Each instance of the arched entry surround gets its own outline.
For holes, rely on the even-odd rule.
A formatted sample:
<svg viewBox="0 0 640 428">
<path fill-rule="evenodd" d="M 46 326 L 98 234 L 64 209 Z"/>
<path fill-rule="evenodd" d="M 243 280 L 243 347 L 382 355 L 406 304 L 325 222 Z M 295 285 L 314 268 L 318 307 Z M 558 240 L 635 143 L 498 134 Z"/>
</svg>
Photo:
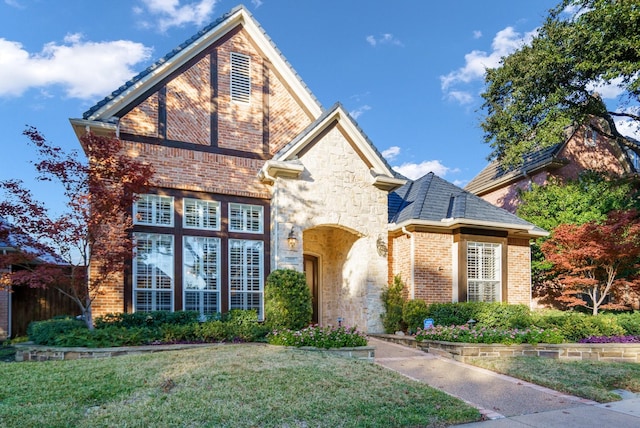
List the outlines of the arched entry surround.
<svg viewBox="0 0 640 428">
<path fill-rule="evenodd" d="M 317 226 L 303 232 L 303 253 L 316 256 L 318 260 L 318 322 L 322 325 L 337 325 L 339 321 L 348 326 L 355 326 L 361 329 L 366 329 L 366 276 L 364 270 L 365 263 L 357 256 L 359 247 L 365 243 L 357 244 L 363 238 L 354 231 L 342 227 L 330 226 Z"/>
</svg>

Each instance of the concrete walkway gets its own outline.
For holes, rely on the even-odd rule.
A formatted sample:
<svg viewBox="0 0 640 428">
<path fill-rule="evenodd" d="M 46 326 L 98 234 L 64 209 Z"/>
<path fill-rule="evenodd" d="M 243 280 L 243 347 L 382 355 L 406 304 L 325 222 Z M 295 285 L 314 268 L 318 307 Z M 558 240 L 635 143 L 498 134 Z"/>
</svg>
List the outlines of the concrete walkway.
<svg viewBox="0 0 640 428">
<path fill-rule="evenodd" d="M 612 403 L 603 404 L 558 392 L 523 381 L 439 356 L 374 338 L 369 338 L 369 344 L 375 347 L 375 363 L 418 381 L 424 382 L 462 400 L 479 409 L 486 421 L 462 425 L 466 428 L 518 427 L 561 427 L 565 428 L 576 427 L 622 428 L 631 427 L 640 427 L 640 398 L 635 397 Z"/>
</svg>

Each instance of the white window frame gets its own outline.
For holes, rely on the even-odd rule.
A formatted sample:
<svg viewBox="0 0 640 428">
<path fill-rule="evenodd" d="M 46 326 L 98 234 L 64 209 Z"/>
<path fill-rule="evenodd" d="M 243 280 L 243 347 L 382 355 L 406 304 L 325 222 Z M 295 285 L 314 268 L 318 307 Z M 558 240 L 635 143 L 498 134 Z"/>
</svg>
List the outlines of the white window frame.
<svg viewBox="0 0 640 428">
<path fill-rule="evenodd" d="M 244 104 L 249 104 L 251 100 L 251 60 L 250 56 L 231 51 L 230 56 L 231 71 L 230 76 L 230 89 L 231 101 Z"/>
<path fill-rule="evenodd" d="M 501 302 L 502 290 L 502 244 L 485 242 L 467 242 L 467 301 L 494 302 Z M 474 254 L 469 250 L 476 249 Z M 472 270 L 472 264 L 476 268 Z"/>
<path fill-rule="evenodd" d="M 183 228 L 188 229 L 220 230 L 221 218 L 220 202 L 216 201 L 191 198 L 183 198 Z M 188 224 L 188 218 L 193 217 L 198 225 Z M 189 212 L 192 206 L 195 211 L 194 213 Z M 213 216 L 208 215 L 213 209 L 214 211 Z"/>
<path fill-rule="evenodd" d="M 171 196 L 165 196 L 153 194 L 143 194 L 138 197 L 133 206 L 133 223 L 136 225 L 147 225 L 165 227 L 174 227 L 174 198 Z M 139 217 L 147 210 L 147 216 L 151 218 L 148 220 Z M 142 206 L 145 204 L 149 205 L 151 209 L 142 210 Z"/>
<path fill-rule="evenodd" d="M 229 310 L 238 309 L 248 310 L 253 309 L 257 310 L 259 320 L 264 320 L 264 241 L 252 240 L 230 239 L 228 251 L 228 281 L 229 299 L 228 303 Z M 239 260 L 236 254 L 233 253 L 238 250 L 241 252 Z M 256 250 L 256 253 L 250 254 L 250 250 Z"/>
<path fill-rule="evenodd" d="M 175 276 L 174 273 L 175 265 L 175 249 L 174 236 L 168 234 L 146 233 L 135 232 L 134 235 L 137 245 L 134 252 L 132 282 L 134 311 L 145 311 L 165 310 L 174 311 Z M 142 240 L 147 240 L 151 242 L 152 250 L 147 275 L 149 286 L 141 287 L 139 279 L 141 278 L 139 259 L 141 246 L 140 244 Z M 138 295 L 143 293 L 149 294 L 151 298 L 150 308 L 140 309 L 138 303 Z M 168 294 L 170 302 L 169 306 L 160 304 L 159 303 L 160 296 Z M 158 250 L 163 247 L 168 250 L 162 259 Z M 168 277 L 169 285 L 162 285 Z"/>
<path fill-rule="evenodd" d="M 262 234 L 264 229 L 264 207 L 259 205 L 233 203 L 229 203 L 229 231 L 234 232 Z M 232 213 L 234 210 L 240 212 L 242 217 L 240 220 L 241 224 L 241 227 L 237 227 L 234 217 Z M 254 220 L 253 215 L 257 214 L 257 220 Z M 252 225 L 257 224 L 257 229 Z"/>
<path fill-rule="evenodd" d="M 200 312 L 201 317 L 215 314 L 220 312 L 220 267 L 221 240 L 219 238 L 198 236 L 183 236 L 183 294 L 184 310 L 196 310 Z M 209 259 L 205 260 L 204 255 L 205 245 L 207 249 L 213 249 L 215 253 L 213 261 Z M 197 296 L 197 307 L 189 307 L 189 303 L 188 295 L 192 295 Z M 215 299 L 215 307 L 212 309 L 207 307 L 206 301 L 211 298 Z M 200 257 L 201 262 L 197 264 L 196 257 Z"/>
</svg>

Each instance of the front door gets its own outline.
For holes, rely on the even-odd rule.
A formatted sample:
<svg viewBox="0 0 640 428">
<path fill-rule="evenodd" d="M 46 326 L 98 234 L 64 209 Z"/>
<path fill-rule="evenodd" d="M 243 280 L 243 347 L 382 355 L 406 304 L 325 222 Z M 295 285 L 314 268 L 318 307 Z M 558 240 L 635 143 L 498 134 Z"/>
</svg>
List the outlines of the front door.
<svg viewBox="0 0 640 428">
<path fill-rule="evenodd" d="M 319 298 L 318 264 L 318 258 L 310 255 L 304 255 L 304 270 L 306 277 L 307 283 L 311 291 L 313 312 L 312 321 L 313 324 L 318 324 L 319 316 Z"/>
</svg>

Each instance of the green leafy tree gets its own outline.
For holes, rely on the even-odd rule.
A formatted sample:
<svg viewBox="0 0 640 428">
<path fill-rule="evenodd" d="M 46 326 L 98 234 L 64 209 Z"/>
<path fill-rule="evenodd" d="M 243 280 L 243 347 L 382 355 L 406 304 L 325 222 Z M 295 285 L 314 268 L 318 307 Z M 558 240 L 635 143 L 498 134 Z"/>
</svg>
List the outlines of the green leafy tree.
<svg viewBox="0 0 640 428">
<path fill-rule="evenodd" d="M 491 159 L 498 159 L 507 165 L 519 165 L 526 154 L 564 140 L 567 127 L 592 123 L 592 119 L 600 119 L 608 124 L 596 130 L 639 154 L 639 147 L 618 131 L 614 122 L 615 118 L 630 120 L 635 128 L 640 128 L 640 116 L 638 112 L 640 93 L 640 0 L 564 0 L 555 8 L 549 11 L 549 15 L 532 42 L 503 58 L 498 68 L 488 70 L 485 77 L 484 108 L 487 114 L 482 124 L 486 141 L 492 148 Z M 603 85 L 615 87 L 619 92 L 619 105 L 613 110 L 607 108 L 596 91 Z M 573 11 L 572 16 L 567 17 L 566 11 Z"/>
<path fill-rule="evenodd" d="M 603 223 L 610 211 L 640 209 L 640 201 L 638 193 L 638 183 L 632 179 L 612 177 L 593 171 L 585 171 L 577 179 L 562 181 L 558 179 L 552 179 L 545 185 L 535 185 L 529 190 L 521 192 L 519 196 L 521 202 L 517 209 L 517 215 L 553 233 L 557 227 L 564 224 L 581 225 L 588 222 Z M 533 295 L 544 303 L 564 307 L 561 300 L 557 300 L 562 292 L 562 285 L 556 280 L 557 276 L 552 270 L 552 266 L 541 250 L 541 246 L 547 238 L 540 238 L 532 244 L 532 287 Z"/>
</svg>

